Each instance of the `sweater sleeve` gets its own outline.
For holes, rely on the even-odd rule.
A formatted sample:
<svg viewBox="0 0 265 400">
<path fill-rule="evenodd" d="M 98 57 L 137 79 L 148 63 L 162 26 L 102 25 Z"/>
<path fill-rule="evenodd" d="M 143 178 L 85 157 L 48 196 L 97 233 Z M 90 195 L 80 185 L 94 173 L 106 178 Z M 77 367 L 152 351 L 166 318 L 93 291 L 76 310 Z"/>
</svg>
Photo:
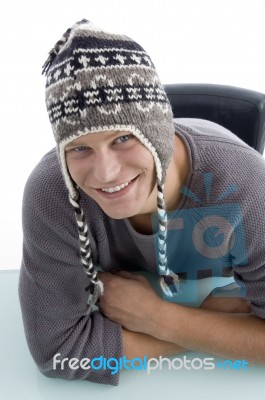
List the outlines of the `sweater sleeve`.
<svg viewBox="0 0 265 400">
<path fill-rule="evenodd" d="M 64 364 L 54 363 L 54 355 L 59 360 L 66 358 L 70 359 L 74 358 L 80 361 L 85 358 L 90 360 L 101 356 L 107 359 L 113 357 L 118 359 L 123 356 L 122 343 L 122 331 L 120 325 L 109 320 L 97 310 L 93 310 L 87 305 L 88 293 L 85 289 L 89 282 L 80 260 L 78 233 L 73 209 L 68 199 L 68 193 L 63 181 L 56 152 L 52 151 L 43 158 L 30 175 L 25 187 L 23 199 L 23 255 L 19 283 L 19 295 L 26 338 L 32 356 L 41 372 L 48 377 L 60 378 L 68 380 L 80 379 L 98 383 L 118 385 L 119 379 L 119 373 L 114 373 L 109 369 L 86 369 L 87 365 L 83 368 L 79 363 L 72 368 L 66 361 Z M 96 241 L 90 231 L 92 252 L 95 260 L 96 248 Z M 97 218 L 96 212 L 91 201 L 91 214 L 93 218 Z"/>
<path fill-rule="evenodd" d="M 247 262 L 243 265 L 238 265 L 234 267 L 234 277 L 236 282 L 242 289 L 242 295 L 251 301 L 251 314 L 259 317 L 265 320 L 265 249 L 264 245 L 265 229 L 265 222 L 264 199 L 265 192 L 264 187 L 264 183 L 254 185 L 253 186 L 249 179 L 249 192 L 253 195 L 248 197 L 248 205 L 243 211 L 243 226 L 245 238 Z M 256 177 L 251 179 L 256 181 L 257 175 L 261 176 L 261 172 L 256 172 Z M 263 175 L 263 183 L 265 177 Z"/>
<path fill-rule="evenodd" d="M 265 320 L 265 247 L 264 243 L 265 233 L 265 209 L 264 205 L 265 193 L 265 161 L 262 156 L 230 131 L 213 122 L 197 119 L 179 119 L 174 121 L 177 130 L 184 133 L 192 149 L 193 169 L 200 172 L 211 172 L 213 179 L 213 186 L 207 184 L 210 195 L 213 200 L 214 210 L 223 205 L 232 203 L 240 208 L 240 214 L 232 217 L 236 241 L 236 245 L 232 251 L 231 257 L 235 280 L 241 290 L 239 294 L 251 301 L 251 313 Z M 200 198 L 204 198 L 204 188 L 197 176 L 196 186 L 191 189 Z M 234 212 L 234 208 L 227 207 L 228 215 Z M 231 187 L 237 190 L 230 193 L 227 189 Z M 226 193 L 222 200 L 220 195 Z"/>
<path fill-rule="evenodd" d="M 242 231 L 241 235 L 243 235 L 245 244 L 238 253 L 237 257 L 240 262 L 242 256 L 246 261 L 242 264 L 238 263 L 234 268 L 234 277 L 236 282 L 242 289 L 242 295 L 251 301 L 251 314 L 259 317 L 265 320 L 265 248 L 264 244 L 265 232 L 265 209 L 264 205 L 265 191 L 265 161 L 262 156 L 252 149 L 236 150 L 234 149 L 230 159 L 230 170 L 237 182 L 237 202 L 240 206 L 242 214 Z"/>
</svg>

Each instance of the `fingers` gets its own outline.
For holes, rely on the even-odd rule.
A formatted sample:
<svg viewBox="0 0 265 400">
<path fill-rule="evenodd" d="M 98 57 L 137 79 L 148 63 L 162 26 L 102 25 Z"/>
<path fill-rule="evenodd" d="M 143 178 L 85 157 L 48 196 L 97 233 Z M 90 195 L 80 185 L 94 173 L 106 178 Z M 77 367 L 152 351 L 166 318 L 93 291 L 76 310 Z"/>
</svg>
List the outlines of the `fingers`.
<svg viewBox="0 0 265 400">
<path fill-rule="evenodd" d="M 111 273 L 115 275 L 118 275 L 123 277 L 132 278 L 132 277 L 134 274 L 128 271 L 124 270 L 111 270 Z"/>
<path fill-rule="evenodd" d="M 105 283 L 112 279 L 113 277 L 114 276 L 126 279 L 131 279 L 147 283 L 148 281 L 144 276 L 124 270 L 112 270 L 109 272 L 98 272 L 98 278 Z"/>
<path fill-rule="evenodd" d="M 100 272 L 102 271 L 98 272 L 97 273 L 98 279 L 101 280 L 103 279 L 105 272 Z"/>
<path fill-rule="evenodd" d="M 251 311 L 251 303 L 245 299 L 229 297 L 216 297 L 209 295 L 203 302 L 200 307 L 200 308 L 208 310 L 215 311 L 230 313 L 250 313 Z"/>
<path fill-rule="evenodd" d="M 125 270 L 112 270 L 111 273 L 118 276 L 128 279 L 143 280 L 145 280 L 146 279 L 142 276 L 135 273 L 130 272 Z"/>
</svg>

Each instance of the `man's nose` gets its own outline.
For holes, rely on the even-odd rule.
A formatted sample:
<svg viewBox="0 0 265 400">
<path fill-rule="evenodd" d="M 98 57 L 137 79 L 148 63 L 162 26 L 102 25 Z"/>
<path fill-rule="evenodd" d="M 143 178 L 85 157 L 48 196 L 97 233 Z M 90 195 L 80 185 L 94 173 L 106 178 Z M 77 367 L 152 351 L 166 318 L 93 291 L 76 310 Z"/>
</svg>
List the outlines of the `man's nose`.
<svg viewBox="0 0 265 400">
<path fill-rule="evenodd" d="M 94 172 L 94 176 L 99 183 L 108 183 L 115 182 L 119 176 L 121 171 L 121 165 L 115 152 L 112 152 L 108 150 L 104 151 L 102 151 L 97 154 L 94 160 L 94 167 L 93 165 Z"/>
</svg>

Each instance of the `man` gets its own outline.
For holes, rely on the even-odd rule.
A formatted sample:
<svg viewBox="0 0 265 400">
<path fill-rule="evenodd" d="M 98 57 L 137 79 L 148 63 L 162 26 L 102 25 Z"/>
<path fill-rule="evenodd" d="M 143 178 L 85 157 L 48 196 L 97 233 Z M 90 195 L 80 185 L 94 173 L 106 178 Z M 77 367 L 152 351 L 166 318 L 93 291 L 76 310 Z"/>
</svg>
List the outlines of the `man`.
<svg viewBox="0 0 265 400">
<path fill-rule="evenodd" d="M 47 75 L 46 103 L 58 150 L 51 150 L 34 169 L 26 184 L 23 206 L 24 246 L 19 291 L 26 336 L 34 360 L 45 375 L 70 379 L 84 379 L 100 383 L 118 384 L 118 377 L 107 369 L 97 370 L 58 365 L 58 358 L 67 359 L 126 357 L 152 357 L 170 355 L 189 350 L 204 351 L 215 355 L 261 363 L 265 363 L 265 295 L 264 282 L 265 276 L 263 240 L 265 228 L 265 218 L 263 202 L 265 191 L 265 163 L 261 156 L 229 131 L 209 121 L 184 119 L 173 120 L 172 110 L 152 62 L 147 53 L 130 38 L 105 32 L 84 19 L 69 29 L 51 51 L 43 70 Z M 219 290 L 219 297 L 209 295 L 198 309 L 186 306 L 185 274 L 191 279 L 219 275 L 232 271 L 242 297 L 227 297 Z M 158 276 L 164 300 L 153 289 L 147 280 L 134 272 L 142 268 Z M 172 222 L 179 224 L 172 230 Z"/>
</svg>

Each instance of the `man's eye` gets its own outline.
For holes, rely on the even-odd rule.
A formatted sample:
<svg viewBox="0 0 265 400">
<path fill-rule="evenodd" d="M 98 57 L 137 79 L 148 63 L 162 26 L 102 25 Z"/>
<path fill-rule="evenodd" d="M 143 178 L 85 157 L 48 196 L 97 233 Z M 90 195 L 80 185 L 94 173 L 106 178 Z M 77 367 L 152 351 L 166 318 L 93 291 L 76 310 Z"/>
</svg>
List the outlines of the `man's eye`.
<svg viewBox="0 0 265 400">
<path fill-rule="evenodd" d="M 87 148 L 89 147 L 83 146 L 80 146 L 76 147 L 72 149 L 73 151 L 78 153 L 83 152 L 89 149 Z"/>
<path fill-rule="evenodd" d="M 115 140 L 118 142 L 122 142 L 120 143 L 128 141 L 132 135 L 124 135 L 119 137 Z"/>
</svg>

